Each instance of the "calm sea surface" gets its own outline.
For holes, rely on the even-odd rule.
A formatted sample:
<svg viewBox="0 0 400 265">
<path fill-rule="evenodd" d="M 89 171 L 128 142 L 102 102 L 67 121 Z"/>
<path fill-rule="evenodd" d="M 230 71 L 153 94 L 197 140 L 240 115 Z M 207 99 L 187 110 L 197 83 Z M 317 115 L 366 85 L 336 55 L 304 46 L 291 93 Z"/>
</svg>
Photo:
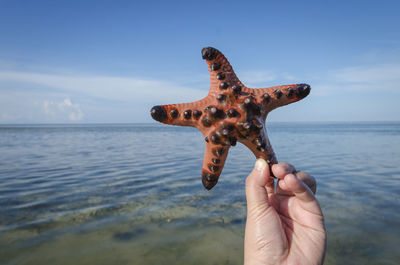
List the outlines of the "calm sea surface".
<svg viewBox="0 0 400 265">
<path fill-rule="evenodd" d="M 0 126 L 0 264 L 191 264 L 243 264 L 243 243 L 246 209 L 244 187 L 246 177 L 251 170 L 256 159 L 242 144 L 232 148 L 219 182 L 210 192 L 201 185 L 201 169 L 204 145 L 201 133 L 195 129 L 159 125 L 135 124 L 131 125 L 76 125 Z M 325 216 L 328 233 L 328 250 L 325 264 L 400 264 L 400 123 L 289 123 L 269 125 L 268 130 L 271 142 L 280 161 L 287 161 L 316 177 L 318 184 L 317 196 Z"/>
</svg>

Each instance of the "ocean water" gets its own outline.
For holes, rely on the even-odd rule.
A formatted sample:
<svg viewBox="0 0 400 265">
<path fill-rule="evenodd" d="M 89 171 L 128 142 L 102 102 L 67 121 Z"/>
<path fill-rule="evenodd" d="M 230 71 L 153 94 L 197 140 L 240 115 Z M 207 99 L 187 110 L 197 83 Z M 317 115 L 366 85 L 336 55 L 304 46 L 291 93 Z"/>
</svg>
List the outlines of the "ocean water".
<svg viewBox="0 0 400 265">
<path fill-rule="evenodd" d="M 217 185 L 210 191 L 203 189 L 200 176 L 204 146 L 202 134 L 192 128 L 147 124 L 115 125 L 0 125 L 0 264 L 180 264 L 243 264 L 243 244 L 246 210 L 244 187 L 246 177 L 251 170 L 255 160 L 252 154 L 242 145 L 231 148 L 226 165 Z M 286 161 L 311 174 L 318 180 L 317 196 L 325 216 L 328 235 L 328 243 L 325 264 L 400 264 L 400 123 L 276 123 L 268 125 L 268 135 L 279 160 Z"/>
</svg>

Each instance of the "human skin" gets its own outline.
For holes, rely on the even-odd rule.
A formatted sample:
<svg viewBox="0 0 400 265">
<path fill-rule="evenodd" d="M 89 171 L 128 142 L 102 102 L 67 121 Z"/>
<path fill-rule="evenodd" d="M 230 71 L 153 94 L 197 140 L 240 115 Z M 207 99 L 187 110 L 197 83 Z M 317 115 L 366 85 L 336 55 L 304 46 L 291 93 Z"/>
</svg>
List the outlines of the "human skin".
<svg viewBox="0 0 400 265">
<path fill-rule="evenodd" d="M 283 162 L 272 166 L 272 173 L 279 180 L 274 191 L 274 181 L 270 174 L 269 167 L 265 160 L 258 159 L 253 170 L 246 180 L 247 217 L 245 233 L 244 254 L 244 265 L 289 264 L 305 264 L 310 265 L 323 263 L 326 247 L 326 233 L 322 211 L 314 194 L 316 190 L 316 183 L 313 177 L 304 172 L 297 172 L 293 166 Z"/>
</svg>

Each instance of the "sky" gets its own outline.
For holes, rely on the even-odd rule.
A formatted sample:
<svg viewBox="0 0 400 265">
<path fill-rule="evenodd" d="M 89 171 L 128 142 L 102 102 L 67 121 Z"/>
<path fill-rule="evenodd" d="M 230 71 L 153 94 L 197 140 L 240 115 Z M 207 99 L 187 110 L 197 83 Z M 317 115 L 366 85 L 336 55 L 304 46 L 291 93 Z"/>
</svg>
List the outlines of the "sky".
<svg viewBox="0 0 400 265">
<path fill-rule="evenodd" d="M 205 1 L 40 1 L 0 0 L 0 124 L 27 123 L 119 123 L 154 122 L 148 112 L 153 105 L 189 102 L 205 97 L 209 89 L 209 75 L 207 66 L 201 57 L 201 48 L 211 46 L 219 49 L 230 61 L 238 77 L 246 86 L 255 88 L 298 83 L 309 83 L 312 88 L 310 95 L 302 101 L 271 111 L 269 121 L 400 121 L 400 32 L 399 1 Z"/>
</svg>

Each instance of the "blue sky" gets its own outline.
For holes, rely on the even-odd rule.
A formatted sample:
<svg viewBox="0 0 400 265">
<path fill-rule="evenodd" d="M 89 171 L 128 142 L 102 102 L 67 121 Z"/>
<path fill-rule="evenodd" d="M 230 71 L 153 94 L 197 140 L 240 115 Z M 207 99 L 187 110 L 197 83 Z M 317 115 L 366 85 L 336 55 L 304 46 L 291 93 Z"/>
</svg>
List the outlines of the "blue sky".
<svg viewBox="0 0 400 265">
<path fill-rule="evenodd" d="M 0 0 L 0 123 L 87 123 L 152 122 L 149 112 L 152 105 L 192 101 L 205 97 L 209 88 L 208 69 L 200 54 L 202 47 L 212 46 L 222 51 L 230 61 L 242 82 L 251 88 L 297 83 L 309 83 L 312 88 L 311 94 L 303 101 L 272 111 L 269 116 L 270 121 L 400 121 L 400 34 L 399 1 L 53 1 L 34 1 Z"/>
</svg>

